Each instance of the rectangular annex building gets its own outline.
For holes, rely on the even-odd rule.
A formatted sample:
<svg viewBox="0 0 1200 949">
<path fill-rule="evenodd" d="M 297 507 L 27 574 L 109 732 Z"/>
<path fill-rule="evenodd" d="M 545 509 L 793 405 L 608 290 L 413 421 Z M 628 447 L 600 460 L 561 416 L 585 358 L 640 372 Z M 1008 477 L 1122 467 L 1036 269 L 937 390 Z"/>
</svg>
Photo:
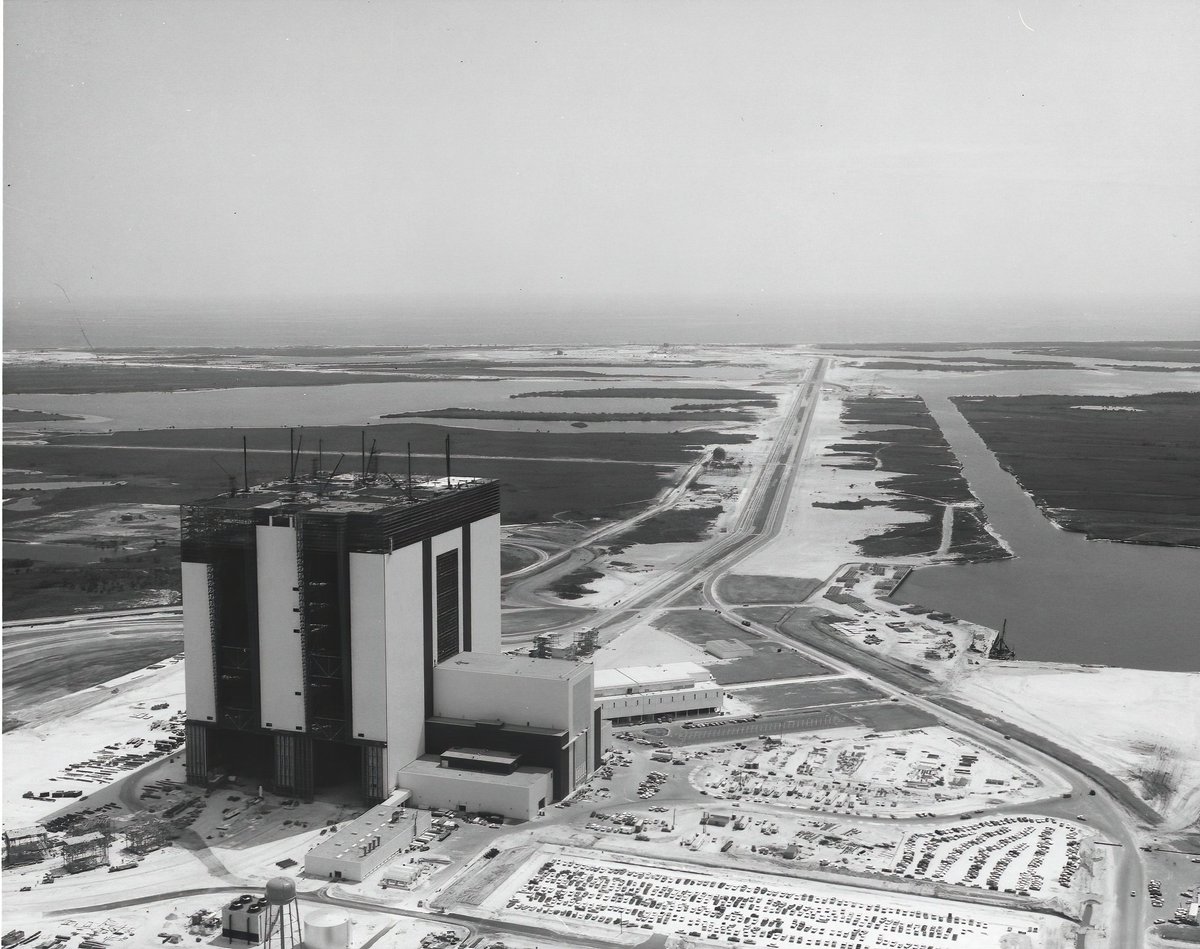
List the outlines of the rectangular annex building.
<svg viewBox="0 0 1200 949">
<path fill-rule="evenodd" d="M 310 798 L 320 785 L 358 783 L 366 801 L 381 801 L 391 793 L 398 770 L 425 752 L 425 720 L 434 714 L 434 670 L 461 653 L 500 651 L 500 495 L 497 481 L 471 478 L 428 479 L 406 484 L 370 477 L 344 475 L 275 482 L 182 506 L 181 550 L 187 704 L 187 776 L 200 785 L 223 773 L 251 776 L 282 792 Z"/>
<path fill-rule="evenodd" d="M 651 666 L 640 666 L 596 671 L 595 676 L 595 698 L 604 721 L 617 725 L 718 713 L 723 707 L 724 691 L 707 669 L 695 663 L 682 662 Z"/>
</svg>

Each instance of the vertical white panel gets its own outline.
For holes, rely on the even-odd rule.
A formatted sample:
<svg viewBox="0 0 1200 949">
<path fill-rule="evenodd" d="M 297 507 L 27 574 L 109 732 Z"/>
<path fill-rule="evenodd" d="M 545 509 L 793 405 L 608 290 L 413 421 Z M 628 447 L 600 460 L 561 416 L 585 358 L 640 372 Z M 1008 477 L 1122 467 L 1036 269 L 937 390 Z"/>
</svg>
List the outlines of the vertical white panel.
<svg viewBox="0 0 1200 949">
<path fill-rule="evenodd" d="M 460 651 L 462 646 L 463 588 L 462 590 L 463 570 L 461 555 L 462 529 L 456 529 L 434 536 L 431 541 L 432 567 L 428 594 L 433 605 L 434 619 L 434 627 L 432 634 L 435 646 L 434 655 L 436 661 L 436 649 L 437 635 L 436 622 L 437 600 L 437 559 L 441 554 L 457 550 L 459 562 L 459 604 L 458 615 L 459 619 L 458 640 Z"/>
<path fill-rule="evenodd" d="M 472 651 L 488 653 L 501 653 L 501 614 L 500 553 L 501 523 L 500 514 L 471 523 L 471 588 L 467 595 L 471 596 L 472 638 Z"/>
<path fill-rule="evenodd" d="M 349 556 L 350 590 L 352 712 L 353 733 L 355 737 L 381 741 L 387 741 L 386 599 L 386 558 L 391 555 L 351 552 Z"/>
<path fill-rule="evenodd" d="M 296 530 L 292 527 L 260 525 L 256 527 L 261 717 L 263 727 L 292 732 L 306 730 L 303 690 L 302 638 L 298 631 L 300 626 Z"/>
<path fill-rule="evenodd" d="M 216 721 L 216 705 L 212 633 L 208 594 L 209 582 L 209 568 L 206 563 L 181 562 L 181 571 L 183 606 L 183 624 L 186 707 L 187 718 L 198 721 Z"/>
<path fill-rule="evenodd" d="M 568 680 L 558 678 L 514 675 L 506 672 L 493 672 L 471 669 L 468 659 L 461 666 L 451 659 L 434 669 L 434 715 L 484 721 L 497 719 L 516 725 L 567 730 L 570 717 Z M 560 662 L 563 667 L 571 666 L 567 661 L 541 660 L 548 663 Z"/>
<path fill-rule="evenodd" d="M 385 768 L 391 783 L 397 771 L 424 753 L 425 681 L 422 563 L 422 546 L 419 542 L 397 550 L 385 557 L 386 705 L 387 748 Z"/>
<path fill-rule="evenodd" d="M 594 704 L 593 666 L 589 663 L 581 663 L 578 671 L 571 677 L 568 690 L 569 708 L 568 731 L 572 736 L 591 727 Z"/>
</svg>

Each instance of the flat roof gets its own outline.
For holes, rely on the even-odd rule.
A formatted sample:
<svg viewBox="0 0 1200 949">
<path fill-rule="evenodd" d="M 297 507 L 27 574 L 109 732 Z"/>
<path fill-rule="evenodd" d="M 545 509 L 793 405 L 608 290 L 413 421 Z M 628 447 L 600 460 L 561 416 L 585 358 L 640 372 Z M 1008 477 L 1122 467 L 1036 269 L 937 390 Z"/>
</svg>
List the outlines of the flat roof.
<svg viewBox="0 0 1200 949">
<path fill-rule="evenodd" d="M 475 652 L 463 652 L 435 666 L 435 672 L 456 670 L 530 678 L 568 680 L 588 668 L 588 664 L 564 659 L 547 659 Z"/>
<path fill-rule="evenodd" d="M 239 490 L 236 494 L 224 494 L 190 502 L 185 506 L 226 510 L 260 510 L 282 514 L 314 511 L 333 513 L 369 513 L 392 509 L 413 508 L 464 489 L 490 483 L 491 479 L 464 477 L 414 478 L 410 490 L 407 479 L 394 479 L 384 475 L 364 483 L 358 474 L 349 473 L 333 476 L 298 476 L 295 481 L 281 480 L 252 485 L 248 492 Z"/>
<path fill-rule="evenodd" d="M 2 836 L 6 839 L 15 841 L 21 838 L 45 836 L 49 833 L 44 826 L 38 825 L 27 826 L 8 828 L 3 830 Z"/>
<path fill-rule="evenodd" d="M 484 721 L 473 719 L 464 719 L 442 716 L 431 716 L 426 719 L 427 723 L 451 725 L 478 729 L 477 735 L 479 740 L 484 741 L 489 733 L 499 731 L 544 736 L 563 736 L 567 733 L 565 728 L 549 728 L 533 726 L 523 726 L 498 720 Z"/>
<path fill-rule="evenodd" d="M 706 683 L 713 679 L 711 672 L 696 663 L 680 662 L 651 666 L 635 666 L 595 671 L 594 676 L 594 685 L 597 694 L 612 692 L 621 693 L 632 689 L 636 692 L 665 691 L 672 687 L 689 688 L 699 683 Z"/>
<path fill-rule="evenodd" d="M 411 827 L 408 819 L 390 823 L 391 814 L 412 796 L 409 791 L 400 791 L 392 794 L 388 799 L 353 820 L 341 824 L 335 833 L 326 837 L 306 854 L 324 858 L 359 859 L 363 856 L 360 849 L 374 837 L 379 836 L 381 846 L 410 831 Z"/>
<path fill-rule="evenodd" d="M 521 756 L 504 752 L 472 748 L 450 748 L 440 753 L 440 757 L 483 763 L 510 766 L 516 765 Z"/>
<path fill-rule="evenodd" d="M 713 680 L 705 683 L 690 683 L 673 688 L 649 689 L 637 689 L 632 691 L 620 690 L 596 691 L 595 700 L 599 702 L 606 702 L 632 698 L 650 698 L 656 696 L 674 696 L 689 692 L 710 692 L 723 689 L 720 685 Z"/>
<path fill-rule="evenodd" d="M 497 774 L 443 766 L 439 758 L 432 756 L 424 756 L 411 762 L 398 772 L 399 783 L 403 784 L 406 775 L 441 778 L 472 783 L 528 788 L 537 784 L 553 773 L 550 769 L 524 766 L 508 774 Z"/>
</svg>

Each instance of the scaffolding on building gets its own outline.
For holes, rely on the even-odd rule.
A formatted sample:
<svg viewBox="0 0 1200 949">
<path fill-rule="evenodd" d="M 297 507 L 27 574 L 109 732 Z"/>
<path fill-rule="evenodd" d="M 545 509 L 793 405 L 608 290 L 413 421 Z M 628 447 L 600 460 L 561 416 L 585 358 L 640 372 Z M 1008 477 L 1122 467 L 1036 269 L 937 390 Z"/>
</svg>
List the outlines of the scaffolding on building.
<svg viewBox="0 0 1200 949">
<path fill-rule="evenodd" d="M 7 829 L 3 831 L 3 866 L 8 867 L 40 862 L 48 856 L 51 850 L 51 846 L 48 833 L 44 827 L 34 826 Z"/>
<path fill-rule="evenodd" d="M 69 838 L 62 843 L 61 852 L 63 869 L 69 873 L 76 873 L 92 869 L 108 862 L 108 841 L 103 832 L 95 831 L 80 836 Z"/>
</svg>

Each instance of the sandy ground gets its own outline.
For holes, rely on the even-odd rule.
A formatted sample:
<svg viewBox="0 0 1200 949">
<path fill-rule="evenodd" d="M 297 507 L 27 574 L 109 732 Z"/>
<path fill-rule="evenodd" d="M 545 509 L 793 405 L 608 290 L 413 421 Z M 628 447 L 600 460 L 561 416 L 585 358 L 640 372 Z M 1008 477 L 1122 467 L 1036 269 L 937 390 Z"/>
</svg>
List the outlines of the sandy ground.
<svg viewBox="0 0 1200 949">
<path fill-rule="evenodd" d="M 831 625 L 860 649 L 888 657 L 925 670 L 940 681 L 949 680 L 980 664 L 988 654 L 996 637 L 996 631 L 953 617 L 948 621 L 933 618 L 924 608 L 910 607 L 911 613 L 887 598 L 904 576 L 908 567 L 858 562 L 847 566 L 837 574 L 835 580 L 816 592 L 810 601 L 834 615 L 844 616 L 845 620 Z"/>
<path fill-rule="evenodd" d="M 1094 762 L 1125 781 L 1165 816 L 1165 829 L 1182 829 L 1200 817 L 1200 673 L 1178 673 L 1026 662 L 992 663 L 974 669 L 951 692 L 957 699 L 996 714 L 1072 749 L 1084 750 Z M 1177 790 L 1165 801 L 1147 796 L 1135 773 L 1164 771 Z"/>
<path fill-rule="evenodd" d="M 781 531 L 775 538 L 738 564 L 738 573 L 799 577 L 827 577 L 848 561 L 860 560 L 862 555 L 852 540 L 881 533 L 893 525 L 921 520 L 921 515 L 893 510 L 883 506 L 866 507 L 860 510 L 842 510 L 813 507 L 814 500 L 826 503 L 887 496 L 878 483 L 893 477 L 895 473 L 836 468 L 826 456 L 827 446 L 843 441 L 852 429 L 840 421 L 842 399 L 838 393 L 826 387 L 817 406 L 806 452 L 802 458 Z M 912 563 L 927 562 L 927 558 L 898 558 Z"/>
<path fill-rule="evenodd" d="M 81 789 L 89 797 L 99 785 L 62 776 L 68 765 L 88 759 L 108 743 L 140 737 L 149 741 L 167 736 L 164 730 L 151 728 L 154 721 L 184 709 L 183 663 L 167 663 L 162 668 L 141 670 L 78 694 L 80 708 L 64 717 L 26 726 L 4 735 L 3 818 L 6 826 L 28 825 L 48 817 L 65 804 L 62 800 L 52 803 L 26 799 L 21 796 L 27 790 Z M 149 706 L 166 702 L 170 708 L 150 713 Z"/>
<path fill-rule="evenodd" d="M 92 507 L 76 511 L 68 511 L 24 520 L 5 533 L 8 540 L 34 540 L 39 543 L 53 543 L 95 545 L 103 542 L 116 543 L 124 547 L 149 547 L 154 540 L 176 544 L 179 534 L 179 507 L 172 505 L 126 503 Z"/>
<path fill-rule="evenodd" d="M 764 411 L 756 422 L 734 426 L 722 426 L 727 431 L 742 431 L 755 437 L 749 444 L 727 447 L 728 461 L 742 463 L 738 468 L 704 469 L 686 490 L 669 489 L 678 495 L 665 509 L 669 512 L 718 507 L 722 509 L 704 536 L 694 542 L 635 544 L 596 561 L 592 566 L 605 575 L 587 584 L 590 592 L 576 598 L 558 601 L 566 605 L 593 608 L 615 605 L 647 584 L 659 580 L 666 572 L 679 568 L 734 524 L 747 497 L 746 489 L 772 446 L 772 440 L 787 414 L 791 393 L 771 387 L 763 389 L 764 394 L 779 394 L 781 398 L 775 409 Z M 610 539 L 620 543 L 619 533 Z M 746 380 L 719 380 L 725 382 Z"/>
<path fill-rule="evenodd" d="M 596 669 L 610 669 L 641 665 L 656 665 L 679 662 L 710 662 L 713 658 L 699 648 L 667 632 L 656 628 L 646 622 L 635 625 L 594 653 L 593 660 Z"/>
</svg>

